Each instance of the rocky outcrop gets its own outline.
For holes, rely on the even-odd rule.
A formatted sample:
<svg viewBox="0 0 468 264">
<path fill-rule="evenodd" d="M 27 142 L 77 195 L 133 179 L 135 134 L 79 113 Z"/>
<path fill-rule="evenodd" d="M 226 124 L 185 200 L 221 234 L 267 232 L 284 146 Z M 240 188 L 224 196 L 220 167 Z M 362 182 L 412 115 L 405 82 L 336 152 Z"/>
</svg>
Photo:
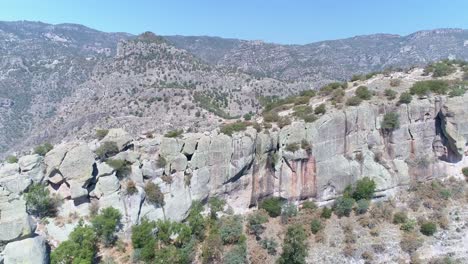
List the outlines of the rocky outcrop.
<svg viewBox="0 0 468 264">
<path fill-rule="evenodd" d="M 40 264 L 44 264 L 49 263 L 49 259 L 46 242 L 44 238 L 39 236 L 35 236 L 37 237 L 25 239 L 20 241 L 9 243 L 5 248 L 4 253 L 4 264 L 16 264 L 21 263 Z"/>
</svg>

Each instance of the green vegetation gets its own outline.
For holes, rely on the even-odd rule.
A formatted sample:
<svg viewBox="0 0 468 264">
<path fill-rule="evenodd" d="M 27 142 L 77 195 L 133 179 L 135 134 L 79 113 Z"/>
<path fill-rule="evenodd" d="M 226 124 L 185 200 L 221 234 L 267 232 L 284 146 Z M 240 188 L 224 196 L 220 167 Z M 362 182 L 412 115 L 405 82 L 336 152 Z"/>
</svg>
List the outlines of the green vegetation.
<svg viewBox="0 0 468 264">
<path fill-rule="evenodd" d="M 278 244 L 274 239 L 268 238 L 262 239 L 260 243 L 263 249 L 267 250 L 267 253 L 270 255 L 276 255 L 277 251 Z"/>
<path fill-rule="evenodd" d="M 455 72 L 455 67 L 454 67 L 452 62 L 448 60 L 445 60 L 440 62 L 429 64 L 424 70 L 424 74 L 426 75 L 430 75 L 428 74 L 432 73 L 432 77 L 441 77 L 449 75 Z"/>
<path fill-rule="evenodd" d="M 267 212 L 270 217 L 276 217 L 280 215 L 281 214 L 281 210 L 283 203 L 282 199 L 277 197 L 270 197 L 272 198 L 267 198 L 262 201 L 259 206 L 259 208 L 263 209 Z"/>
<path fill-rule="evenodd" d="M 253 115 L 253 114 L 254 113 L 250 112 L 243 115 L 244 120 L 249 121 L 252 119 Z"/>
<path fill-rule="evenodd" d="M 468 167 L 464 167 L 463 169 L 462 167 L 462 174 L 466 177 L 468 177 Z"/>
<path fill-rule="evenodd" d="M 192 231 L 192 233 L 197 239 L 202 240 L 204 239 L 205 235 L 206 224 L 204 219 L 201 213 L 203 212 L 203 206 L 201 202 L 196 200 L 197 201 L 193 201 L 190 209 L 189 214 L 186 220 L 188 224 Z"/>
<path fill-rule="evenodd" d="M 34 153 L 39 155 L 44 156 L 51 150 L 53 149 L 53 146 L 49 143 L 48 142 L 41 145 L 35 147 L 34 149 Z"/>
<path fill-rule="evenodd" d="M 389 100 L 394 100 L 396 98 L 397 92 L 391 89 L 385 89 L 384 94 L 387 98 Z"/>
<path fill-rule="evenodd" d="M 363 100 L 369 100 L 371 99 L 373 95 L 371 91 L 369 91 L 368 87 L 364 86 L 360 86 L 356 89 L 355 94 L 356 96 Z"/>
<path fill-rule="evenodd" d="M 227 216 L 222 218 L 221 221 L 220 230 L 219 230 L 221 238 L 223 242 L 223 244 L 234 244 L 238 243 L 242 235 L 243 225 L 242 220 L 240 216 L 234 215 L 236 216 Z"/>
<path fill-rule="evenodd" d="M 210 211 L 210 215 L 211 219 L 217 219 L 217 213 L 223 211 L 223 209 L 226 203 L 225 201 L 217 197 L 211 197 L 208 202 Z"/>
<path fill-rule="evenodd" d="M 113 245 L 116 240 L 115 232 L 120 228 L 122 215 L 121 215 L 120 211 L 112 207 L 109 207 L 102 210 L 101 213 L 94 217 L 91 222 L 94 230 L 97 236 L 103 243 L 106 247 Z"/>
<path fill-rule="evenodd" d="M 311 201 L 305 201 L 304 203 L 303 201 L 302 208 L 303 209 L 313 210 L 317 209 L 317 206 L 315 202 Z"/>
<path fill-rule="evenodd" d="M 247 246 L 245 242 L 242 243 L 235 246 L 229 251 L 227 252 L 223 258 L 223 263 L 226 264 L 242 264 L 247 263 Z"/>
<path fill-rule="evenodd" d="M 391 79 L 390 82 L 390 86 L 393 87 L 397 87 L 401 85 L 401 80 L 399 79 Z"/>
<path fill-rule="evenodd" d="M 314 109 L 314 113 L 317 115 L 322 115 L 326 113 L 326 108 L 325 104 L 321 104 Z"/>
<path fill-rule="evenodd" d="M 247 227 L 249 231 L 249 233 L 254 235 L 258 241 L 260 239 L 260 235 L 264 232 L 265 228 L 263 224 L 267 222 L 268 220 L 268 214 L 263 210 L 259 210 L 255 212 L 254 212 L 247 217 Z"/>
<path fill-rule="evenodd" d="M 311 230 L 313 234 L 317 234 L 319 231 L 323 229 L 322 222 L 321 223 L 320 219 L 314 218 L 311 222 Z"/>
<path fill-rule="evenodd" d="M 164 136 L 170 138 L 175 138 L 180 137 L 183 133 L 184 132 L 183 129 L 180 129 L 176 130 L 172 130 L 167 132 Z"/>
<path fill-rule="evenodd" d="M 408 217 L 406 212 L 401 211 L 396 213 L 395 213 L 393 217 L 393 223 L 396 224 L 402 224 L 408 221 Z"/>
<path fill-rule="evenodd" d="M 329 219 L 332 215 L 332 209 L 327 207 L 323 207 L 320 217 L 325 219 Z"/>
<path fill-rule="evenodd" d="M 54 264 L 70 263 L 70 264 L 93 263 L 95 257 L 97 252 L 97 237 L 92 228 L 88 226 L 84 226 L 81 222 L 69 235 L 69 239 L 61 243 L 55 250 L 51 252 L 51 263 Z"/>
<path fill-rule="evenodd" d="M 381 124 L 381 129 L 383 129 L 387 133 L 399 128 L 400 124 L 399 121 L 399 117 L 397 113 L 391 112 L 386 114 L 385 113 L 383 120 Z"/>
<path fill-rule="evenodd" d="M 402 94 L 401 92 L 398 103 L 401 104 L 408 104 L 412 101 L 412 97 L 411 93 L 407 92 L 403 92 Z"/>
<path fill-rule="evenodd" d="M 138 259 L 145 261 L 149 261 L 154 258 L 155 254 L 156 242 L 155 236 L 153 235 L 153 231 L 156 227 L 156 223 L 153 221 L 149 221 L 144 218 L 139 225 L 134 225 L 132 228 L 132 233 L 131 237 L 132 243 L 136 253 L 137 251 L 139 256 Z"/>
<path fill-rule="evenodd" d="M 115 155 L 119 153 L 119 149 L 116 143 L 114 142 L 107 141 L 103 143 L 102 143 L 100 147 L 96 149 L 95 153 L 99 158 L 100 160 L 104 160 Z"/>
<path fill-rule="evenodd" d="M 368 200 L 372 199 L 376 188 L 376 185 L 374 181 L 368 177 L 364 177 L 364 178 L 358 180 L 355 185 L 351 196 L 357 201 L 364 199 Z"/>
<path fill-rule="evenodd" d="M 288 227 L 288 229 L 284 239 L 283 246 L 283 251 L 277 263 L 284 264 L 305 264 L 305 258 L 307 255 L 307 237 L 306 233 L 304 229 L 301 225 L 296 224 Z"/>
<path fill-rule="evenodd" d="M 167 164 L 167 162 L 165 158 L 160 154 L 157 161 L 157 167 L 161 168 L 165 168 L 165 167 Z"/>
<path fill-rule="evenodd" d="M 109 131 L 110 130 L 104 129 L 97 129 L 96 132 L 96 138 L 99 140 L 101 140 L 106 137 Z"/>
<path fill-rule="evenodd" d="M 161 191 L 160 187 L 152 182 L 147 182 L 144 188 L 146 195 L 146 197 L 147 201 L 154 205 L 158 207 L 163 207 L 165 203 L 164 200 L 164 195 Z"/>
<path fill-rule="evenodd" d="M 362 99 L 357 96 L 353 96 L 349 98 L 348 98 L 346 102 L 346 105 L 351 106 L 356 106 L 360 105 L 360 104 L 362 101 Z"/>
<path fill-rule="evenodd" d="M 297 216 L 298 212 L 297 207 L 292 203 L 286 203 L 282 206 L 281 213 L 281 221 L 284 225 L 285 224 L 287 223 L 289 218 L 296 216 Z"/>
<path fill-rule="evenodd" d="M 300 149 L 300 145 L 297 143 L 289 143 L 291 144 L 287 144 L 285 148 L 286 151 L 293 152 L 298 151 Z"/>
<path fill-rule="evenodd" d="M 420 232 L 425 235 L 427 236 L 431 236 L 437 231 L 437 227 L 435 223 L 430 221 L 425 221 L 427 222 L 422 223 L 420 227 Z"/>
<path fill-rule="evenodd" d="M 246 122 L 236 121 L 238 122 L 223 125 L 220 130 L 221 132 L 222 133 L 226 135 L 232 136 L 233 133 L 242 131 L 246 130 L 247 126 L 251 124 L 250 122 Z"/>
<path fill-rule="evenodd" d="M 106 160 L 106 164 L 107 164 L 111 167 L 116 171 L 116 176 L 120 179 L 124 177 L 130 173 L 131 171 L 131 166 L 130 168 L 131 163 L 125 160 L 115 159 L 110 159 Z"/>
<path fill-rule="evenodd" d="M 347 87 L 347 82 L 342 83 L 336 82 L 325 85 L 321 88 L 319 93 L 322 95 L 329 95 L 334 91 L 338 89 L 346 89 Z"/>
<path fill-rule="evenodd" d="M 414 230 L 414 229 L 417 224 L 416 220 L 411 219 L 407 219 L 404 223 L 401 224 L 400 229 L 401 230 L 406 231 L 404 232 L 409 232 Z"/>
<path fill-rule="evenodd" d="M 438 94 L 446 94 L 449 90 L 449 83 L 443 80 L 429 80 L 427 81 L 419 81 L 414 84 L 413 85 L 410 89 L 410 93 L 413 95 L 417 95 L 420 97 L 426 96 L 431 92 Z"/>
<path fill-rule="evenodd" d="M 37 216 L 41 218 L 47 216 L 53 216 L 56 214 L 56 210 L 59 202 L 55 199 L 51 198 L 49 194 L 49 190 L 43 185 L 38 183 L 39 184 L 34 184 L 30 186 L 24 196 L 27 211 L 31 214 Z"/>
<path fill-rule="evenodd" d="M 128 180 L 126 183 L 125 193 L 130 196 L 135 194 L 138 193 L 138 190 L 134 181 L 132 180 Z"/>
<path fill-rule="evenodd" d="M 333 210 L 338 217 L 347 216 L 351 213 L 354 203 L 355 202 L 354 199 L 349 197 L 344 196 L 336 199 L 333 206 Z"/>
<path fill-rule="evenodd" d="M 18 158 L 16 156 L 10 155 L 6 157 L 5 161 L 8 163 L 13 164 L 11 163 L 16 163 L 18 162 Z"/>
<path fill-rule="evenodd" d="M 228 107 L 228 101 L 229 95 L 221 92 L 207 93 L 196 92 L 193 97 L 195 102 L 202 108 L 220 117 L 227 119 L 233 119 L 237 117 L 232 116 L 225 112 L 224 108 Z"/>
<path fill-rule="evenodd" d="M 357 205 L 356 210 L 357 215 L 358 214 L 365 214 L 369 208 L 370 204 L 370 201 L 366 199 L 361 199 L 356 202 Z"/>
</svg>

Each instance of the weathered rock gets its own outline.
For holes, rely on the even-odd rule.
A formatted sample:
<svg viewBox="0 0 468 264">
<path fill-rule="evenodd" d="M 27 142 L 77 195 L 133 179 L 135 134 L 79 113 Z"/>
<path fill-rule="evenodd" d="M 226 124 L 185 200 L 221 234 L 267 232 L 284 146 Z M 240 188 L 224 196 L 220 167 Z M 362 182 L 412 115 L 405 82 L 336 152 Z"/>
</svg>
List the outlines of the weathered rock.
<svg viewBox="0 0 468 264">
<path fill-rule="evenodd" d="M 76 143 L 72 142 L 71 143 L 61 144 L 54 146 L 54 148 L 47 153 L 44 159 L 44 163 L 46 168 L 46 176 L 49 177 L 54 176 L 51 174 L 60 169 L 60 165 L 65 157 L 65 156 L 70 149 L 76 146 Z"/>
<path fill-rule="evenodd" d="M 88 146 L 84 144 L 82 144 L 75 147 L 68 151 L 60 166 L 60 172 L 63 177 L 68 181 L 72 180 L 76 183 L 83 185 L 92 177 L 93 165 L 95 161 L 94 157 L 94 153 L 90 150 Z"/>
<path fill-rule="evenodd" d="M 134 151 L 128 150 L 127 151 L 121 152 L 114 156 L 113 159 L 122 160 L 128 161 L 130 163 L 134 163 L 138 161 L 140 157 L 140 154 Z"/>
<path fill-rule="evenodd" d="M 68 181 L 68 182 L 70 186 L 70 193 L 71 199 L 76 200 L 78 200 L 88 196 L 88 190 L 85 188 L 83 186 L 81 182 L 78 182 L 74 180 L 73 180 Z"/>
<path fill-rule="evenodd" d="M 26 212 L 26 208 L 24 200 L 16 195 L 10 193 L 6 190 L 0 186 L 0 244 L 11 241 L 27 237 L 31 235 L 35 229 L 36 225 L 30 216 Z"/>
<path fill-rule="evenodd" d="M 120 183 L 118 178 L 114 175 L 110 175 L 108 176 L 104 176 L 99 178 L 96 184 L 96 186 L 94 190 L 94 195 L 99 198 L 100 197 L 112 194 L 120 189 Z"/>
<path fill-rule="evenodd" d="M 20 157 L 18 162 L 21 172 L 25 172 L 29 171 L 38 166 L 39 166 L 43 159 L 40 155 L 34 154 L 32 155 L 27 155 Z"/>
<path fill-rule="evenodd" d="M 114 173 L 115 169 L 114 169 L 106 163 L 104 162 L 101 162 L 97 163 L 97 169 L 98 171 L 97 178 L 104 176 L 112 175 Z"/>
<path fill-rule="evenodd" d="M 115 128 L 117 129 L 111 129 L 109 130 L 107 135 L 100 141 L 103 142 L 114 142 L 116 143 L 119 150 L 123 150 L 133 139 L 130 134 L 129 134 L 124 130 L 120 128 Z"/>
<path fill-rule="evenodd" d="M 5 177 L 15 176 L 15 175 L 19 174 L 20 170 L 19 164 L 17 163 L 11 163 L 13 164 L 5 163 L 7 164 L 2 164 L 4 165 L 0 167 L 0 178 Z"/>
<path fill-rule="evenodd" d="M 6 245 L 4 252 L 4 263 L 7 264 L 29 263 L 32 264 L 44 264 L 49 263 L 49 257 L 47 251 L 46 242 L 44 238 L 40 236 L 37 236 L 32 238 L 28 238 L 20 241 L 12 242 Z"/>
</svg>

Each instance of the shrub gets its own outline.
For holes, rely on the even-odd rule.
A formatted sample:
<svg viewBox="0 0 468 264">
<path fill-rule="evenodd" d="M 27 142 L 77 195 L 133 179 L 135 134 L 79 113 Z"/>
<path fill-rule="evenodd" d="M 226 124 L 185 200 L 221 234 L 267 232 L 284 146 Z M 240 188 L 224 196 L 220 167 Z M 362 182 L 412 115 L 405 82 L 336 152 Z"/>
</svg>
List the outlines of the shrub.
<svg viewBox="0 0 468 264">
<path fill-rule="evenodd" d="M 101 140 L 106 137 L 109 131 L 110 130 L 104 129 L 99 129 L 97 130 L 96 131 L 96 138 L 99 140 Z"/>
<path fill-rule="evenodd" d="M 28 189 L 24 196 L 27 211 L 31 214 L 37 216 L 41 218 L 47 216 L 53 216 L 56 214 L 57 206 L 58 202 L 50 197 L 49 192 L 50 191 L 41 184 L 32 184 Z"/>
<path fill-rule="evenodd" d="M 102 210 L 101 213 L 94 217 L 91 222 L 94 229 L 98 238 L 103 242 L 105 246 L 109 246 L 113 244 L 116 240 L 115 232 L 120 228 L 122 215 L 118 210 L 112 207 L 109 207 Z"/>
<path fill-rule="evenodd" d="M 383 120 L 381 124 L 381 128 L 387 133 L 399 128 L 400 124 L 399 121 L 399 117 L 397 113 L 391 112 L 386 114 L 385 113 Z"/>
<path fill-rule="evenodd" d="M 437 227 L 435 223 L 433 222 L 427 221 L 423 223 L 422 223 L 420 227 L 420 232 L 425 235 L 427 236 L 431 236 L 437 231 Z"/>
<path fill-rule="evenodd" d="M 119 159 L 110 159 L 106 161 L 106 162 L 109 166 L 113 168 L 116 172 L 117 177 L 122 178 L 128 174 L 131 170 L 130 164 L 128 161 Z"/>
<path fill-rule="evenodd" d="M 224 217 L 221 222 L 220 231 L 220 235 L 222 240 L 224 244 L 234 244 L 238 242 L 242 234 L 243 225 L 242 224 L 242 218 L 239 216 L 227 216 L 229 217 Z"/>
<path fill-rule="evenodd" d="M 212 219 L 216 219 L 217 217 L 217 213 L 223 210 L 224 207 L 226 203 L 225 201 L 217 197 L 211 197 L 208 202 L 210 210 L 210 215 Z"/>
<path fill-rule="evenodd" d="M 399 79 L 391 79 L 390 81 L 390 85 L 391 87 L 395 87 L 400 86 L 401 82 L 401 80 Z"/>
<path fill-rule="evenodd" d="M 154 234 L 154 230 L 157 224 L 153 221 L 149 221 L 145 218 L 143 218 L 140 224 L 132 226 L 132 232 L 131 237 L 133 248 L 139 249 L 140 255 L 141 260 L 148 261 L 154 258 L 155 253 L 156 241 Z"/>
<path fill-rule="evenodd" d="M 247 126 L 247 123 L 245 122 L 234 122 L 236 123 L 227 124 L 221 127 L 221 133 L 225 134 L 226 135 L 232 136 L 233 133 L 246 130 Z"/>
<path fill-rule="evenodd" d="M 402 211 L 395 213 L 393 217 L 393 223 L 396 224 L 401 224 L 405 223 L 408 219 L 407 214 L 406 212 L 400 212 Z"/>
<path fill-rule="evenodd" d="M 51 264 L 72 263 L 92 263 L 96 255 L 97 251 L 97 239 L 96 235 L 91 227 L 80 224 L 69 234 L 69 239 L 59 244 L 59 245 L 55 250 L 51 252 Z"/>
<path fill-rule="evenodd" d="M 347 197 L 340 197 L 336 199 L 334 203 L 333 209 L 336 215 L 340 217 L 345 216 L 349 216 L 350 212 L 351 212 L 355 201 L 354 200 L 354 199 Z"/>
<path fill-rule="evenodd" d="M 339 89 L 334 90 L 331 95 L 331 100 L 333 104 L 341 103 L 343 100 L 344 95 L 345 97 L 345 93 L 343 89 L 341 88 L 337 88 Z"/>
<path fill-rule="evenodd" d="M 296 205 L 295 205 L 291 203 L 286 203 L 282 206 L 281 215 L 281 220 L 283 224 L 287 223 L 288 219 L 292 217 L 297 216 L 298 211 Z"/>
<path fill-rule="evenodd" d="M 332 213 L 332 209 L 327 207 L 323 207 L 321 214 L 321 218 L 329 219 L 331 217 Z"/>
<path fill-rule="evenodd" d="M 431 73 L 433 77 L 439 77 L 446 76 L 452 73 L 456 70 L 454 66 L 450 63 L 445 62 L 447 61 L 441 61 L 443 62 L 432 63 L 434 64 L 429 64 L 424 70 L 424 75 L 427 75 Z"/>
<path fill-rule="evenodd" d="M 264 238 L 260 243 L 263 249 L 267 250 L 267 253 L 270 255 L 276 255 L 277 251 L 278 244 L 274 239 L 268 238 Z"/>
<path fill-rule="evenodd" d="M 166 159 L 161 155 L 159 155 L 156 166 L 160 168 L 165 168 L 165 167 L 167 163 Z"/>
<path fill-rule="evenodd" d="M 356 211 L 358 214 L 362 214 L 366 213 L 370 205 L 370 201 L 366 199 L 361 199 L 357 201 L 357 204 Z"/>
<path fill-rule="evenodd" d="M 202 263 L 220 263 L 221 259 L 222 251 L 222 246 L 223 244 L 220 236 L 218 232 L 216 232 L 213 229 L 207 237 L 202 246 L 201 255 Z"/>
<path fill-rule="evenodd" d="M 287 144 L 285 148 L 285 150 L 291 152 L 295 152 L 299 150 L 299 148 L 300 148 L 298 143 L 289 143 L 291 144 Z"/>
<path fill-rule="evenodd" d="M 291 119 L 288 117 L 286 116 L 284 116 L 280 118 L 277 122 L 278 126 L 281 128 L 285 127 L 286 126 L 291 124 Z"/>
<path fill-rule="evenodd" d="M 394 100 L 396 98 L 397 92 L 391 89 L 386 89 L 384 92 L 384 94 L 387 98 L 389 100 Z"/>
<path fill-rule="evenodd" d="M 115 155 L 119 153 L 119 149 L 116 143 L 114 142 L 107 141 L 103 143 L 102 143 L 100 147 L 96 149 L 95 153 L 99 158 L 100 160 L 104 160 Z"/>
<path fill-rule="evenodd" d="M 408 104 L 412 101 L 412 97 L 411 93 L 407 92 L 403 92 L 402 94 L 401 92 L 398 103 L 401 104 Z"/>
<path fill-rule="evenodd" d="M 146 198 L 148 201 L 150 203 L 158 207 L 163 207 L 165 203 L 164 202 L 164 194 L 161 192 L 160 187 L 152 182 L 147 182 L 144 188 L 146 194 Z"/>
<path fill-rule="evenodd" d="M 279 117 L 278 113 L 274 112 L 265 112 L 267 113 L 263 113 L 263 118 L 265 122 L 276 122 L 278 121 L 280 117 Z"/>
<path fill-rule="evenodd" d="M 322 228 L 323 230 L 322 222 L 318 219 L 313 219 L 311 222 L 311 230 L 313 234 L 317 234 Z"/>
<path fill-rule="evenodd" d="M 249 113 L 247 113 L 243 115 L 244 120 L 249 121 L 252 119 L 253 115 L 251 112 Z"/>
<path fill-rule="evenodd" d="M 362 199 L 370 200 L 373 196 L 376 188 L 376 185 L 374 181 L 368 177 L 364 177 L 356 182 L 354 190 L 351 197 L 358 201 Z"/>
<path fill-rule="evenodd" d="M 128 182 L 127 180 L 126 187 L 126 194 L 131 196 L 132 195 L 136 194 L 137 192 L 138 194 L 138 190 L 134 181 L 133 180 L 129 180 Z"/>
<path fill-rule="evenodd" d="M 305 201 L 304 203 L 303 201 L 302 208 L 302 209 L 306 209 L 313 210 L 317 209 L 317 206 L 315 202 L 311 201 Z"/>
<path fill-rule="evenodd" d="M 184 132 L 183 129 L 180 129 L 176 130 L 172 130 L 167 132 L 164 136 L 169 138 L 173 138 L 180 137 L 183 133 Z"/>
<path fill-rule="evenodd" d="M 6 157 L 5 161 L 8 163 L 13 164 L 11 163 L 16 163 L 18 162 L 18 158 L 16 156 L 10 155 Z"/>
<path fill-rule="evenodd" d="M 204 239 L 205 231 L 206 226 L 205 221 L 201 213 L 203 210 L 203 206 L 201 202 L 196 200 L 197 201 L 193 201 L 187 218 L 188 225 L 189 225 L 192 231 L 193 236 L 194 235 L 200 240 Z"/>
<path fill-rule="evenodd" d="M 407 219 L 400 227 L 400 231 L 401 230 L 408 232 L 413 231 L 417 223 L 416 220 L 411 219 Z"/>
<path fill-rule="evenodd" d="M 255 235 L 256 239 L 260 239 L 260 235 L 264 232 L 265 228 L 265 227 L 262 225 L 268 221 L 268 214 L 263 210 L 259 210 L 255 212 L 254 212 L 247 217 L 247 227 L 249 231 L 249 233 Z"/>
<path fill-rule="evenodd" d="M 351 79 L 352 82 L 361 80 L 365 80 L 365 75 L 361 74 L 356 74 L 352 76 Z"/>
<path fill-rule="evenodd" d="M 53 146 L 49 143 L 48 142 L 41 145 L 35 147 L 34 149 L 34 153 L 39 155 L 44 156 L 51 150 L 53 149 Z"/>
<path fill-rule="evenodd" d="M 310 99 L 309 97 L 305 96 L 302 96 L 295 98 L 294 103 L 296 105 L 308 104 Z"/>
<path fill-rule="evenodd" d="M 303 90 L 300 94 L 301 96 L 305 96 L 310 98 L 316 96 L 316 91 L 314 90 L 305 90 L 304 92 Z"/>
<path fill-rule="evenodd" d="M 403 251 L 410 253 L 410 254 L 414 252 L 419 248 L 421 247 L 423 242 L 422 239 L 417 236 L 417 234 L 413 233 L 406 233 L 408 234 L 404 234 L 402 239 L 400 242 L 400 246 Z"/>
<path fill-rule="evenodd" d="M 462 167 L 462 174 L 466 177 L 468 177 L 468 167 L 464 167 L 463 169 Z"/>
<path fill-rule="evenodd" d="M 356 89 L 355 94 L 356 96 L 363 100 L 370 100 L 372 97 L 372 92 L 365 86 L 360 86 Z"/>
<path fill-rule="evenodd" d="M 321 104 L 314 109 L 314 113 L 317 115 L 324 114 L 326 113 L 326 108 L 325 104 Z"/>
<path fill-rule="evenodd" d="M 447 82 L 442 80 L 431 80 L 427 81 L 419 81 L 414 84 L 413 85 L 410 89 L 410 93 L 413 95 L 417 95 L 420 97 L 426 96 L 427 95 L 431 92 L 439 94 L 446 94 L 448 90 L 449 87 Z"/>
<path fill-rule="evenodd" d="M 242 243 L 244 244 L 237 245 L 227 252 L 223 258 L 223 264 L 242 264 L 247 263 L 247 248 L 245 243 Z"/>
<path fill-rule="evenodd" d="M 270 217 L 276 217 L 280 215 L 281 213 L 281 209 L 283 202 L 280 198 L 276 197 L 273 197 L 265 199 L 260 203 L 259 208 L 263 209 L 267 212 Z"/>
<path fill-rule="evenodd" d="M 295 224 L 296 225 L 289 226 L 283 242 L 283 251 L 277 263 L 284 264 L 300 264 L 305 263 L 305 258 L 307 255 L 307 238 L 306 233 L 304 229 L 301 225 Z"/>
<path fill-rule="evenodd" d="M 356 96 L 351 96 L 353 97 L 348 98 L 346 102 L 346 105 L 351 106 L 356 106 L 360 105 L 360 104 L 362 101 L 362 99 Z"/>
</svg>

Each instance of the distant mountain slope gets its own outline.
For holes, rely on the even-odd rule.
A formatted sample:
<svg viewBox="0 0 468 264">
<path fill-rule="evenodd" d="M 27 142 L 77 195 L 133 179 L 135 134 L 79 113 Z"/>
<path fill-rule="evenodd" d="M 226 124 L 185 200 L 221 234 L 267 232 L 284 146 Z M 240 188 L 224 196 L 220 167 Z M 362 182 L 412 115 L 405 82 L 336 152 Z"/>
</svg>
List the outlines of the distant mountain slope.
<svg viewBox="0 0 468 264">
<path fill-rule="evenodd" d="M 462 59 L 468 59 L 468 30 L 458 29 L 435 29 L 437 30 L 420 31 L 407 36 L 380 34 L 353 37 L 348 39 L 325 41 L 304 45 L 282 45 L 257 41 L 248 41 L 228 39 L 223 39 L 216 37 L 193 37 L 171 36 L 165 37 L 178 47 L 185 49 L 206 61 L 214 65 L 237 67 L 249 73 L 262 76 L 267 76 L 284 80 L 306 79 L 316 81 L 324 78 L 331 79 L 345 79 L 356 73 L 362 73 L 382 70 L 388 67 L 404 67 L 425 64 L 431 61 L 443 59 L 450 57 Z"/>
</svg>

